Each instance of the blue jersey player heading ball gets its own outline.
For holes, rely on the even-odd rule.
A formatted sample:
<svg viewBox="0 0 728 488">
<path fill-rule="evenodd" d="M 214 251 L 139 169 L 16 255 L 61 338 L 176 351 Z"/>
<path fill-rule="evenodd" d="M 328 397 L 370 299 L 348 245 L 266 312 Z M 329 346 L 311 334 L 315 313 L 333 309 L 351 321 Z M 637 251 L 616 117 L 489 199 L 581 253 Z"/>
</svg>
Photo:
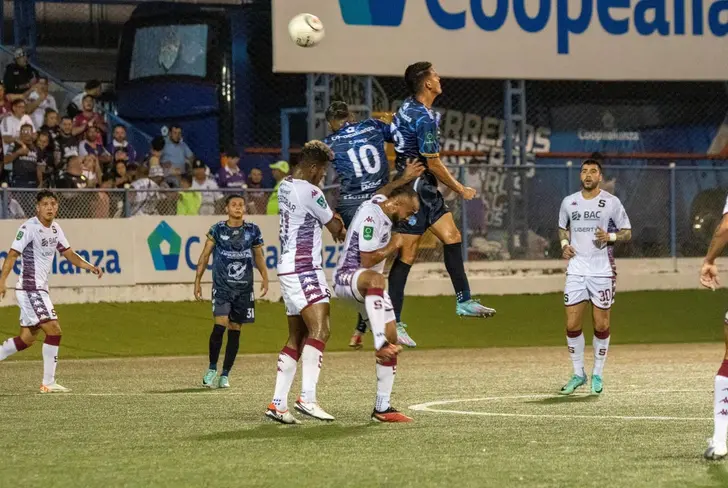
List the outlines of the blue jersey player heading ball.
<svg viewBox="0 0 728 488">
<path fill-rule="evenodd" d="M 495 310 L 481 305 L 478 301 L 471 298 L 468 280 L 465 273 L 462 252 L 462 237 L 438 187 L 438 183 L 442 183 L 467 200 L 474 198 L 476 193 L 473 188 L 463 186 L 450 173 L 441 160 L 439 154 L 439 129 L 440 115 L 432 108 L 434 101 L 442 92 L 440 77 L 430 62 L 418 62 L 407 67 L 404 77 L 410 97 L 406 99 L 394 117 L 393 126 L 393 138 L 395 142 L 396 169 L 402 173 L 409 158 L 416 158 L 424 164 L 426 169 L 423 175 L 415 180 L 413 185 L 420 198 L 420 209 L 414 217 L 398 225 L 396 231 L 403 234 L 403 244 L 398 258 L 394 261 L 389 276 L 389 289 L 397 321 L 401 325 L 401 314 L 407 277 L 416 257 L 419 240 L 428 228 L 443 244 L 445 265 L 457 296 L 456 314 L 462 316 L 489 317 L 495 315 Z"/>
<path fill-rule="evenodd" d="M 196 300 L 202 300 L 201 280 L 211 255 L 213 255 L 213 266 L 212 303 L 214 324 L 209 341 L 209 368 L 203 378 L 203 387 L 229 388 L 228 377 L 239 348 L 241 325 L 245 323 L 253 323 L 255 318 L 254 285 L 253 267 L 257 268 L 262 278 L 261 289 L 261 296 L 265 296 L 268 290 L 268 278 L 263 251 L 263 238 L 258 225 L 244 221 L 245 200 L 239 195 L 229 195 L 226 200 L 227 220 L 216 223 L 208 230 L 206 243 L 198 260 L 194 290 Z M 222 346 L 224 333 L 228 329 L 228 340 L 221 375 L 217 379 L 217 364 Z"/>
<path fill-rule="evenodd" d="M 323 140 L 334 152 L 333 166 L 339 178 L 340 188 L 339 202 L 336 209 L 348 229 L 360 205 L 369 200 L 376 194 L 388 196 L 391 191 L 410 182 L 422 174 L 425 166 L 415 161 L 403 161 L 400 178 L 389 183 L 390 168 L 384 144 L 393 142 L 392 126 L 380 120 L 371 118 L 359 122 L 355 121 L 346 103 L 341 101 L 333 101 L 326 111 L 325 115 L 332 133 Z M 349 346 L 356 349 L 362 348 L 362 336 L 366 330 L 366 324 L 359 313 L 357 325 Z M 403 325 L 397 328 L 399 343 L 410 347 L 416 346 L 407 333 Z"/>
</svg>

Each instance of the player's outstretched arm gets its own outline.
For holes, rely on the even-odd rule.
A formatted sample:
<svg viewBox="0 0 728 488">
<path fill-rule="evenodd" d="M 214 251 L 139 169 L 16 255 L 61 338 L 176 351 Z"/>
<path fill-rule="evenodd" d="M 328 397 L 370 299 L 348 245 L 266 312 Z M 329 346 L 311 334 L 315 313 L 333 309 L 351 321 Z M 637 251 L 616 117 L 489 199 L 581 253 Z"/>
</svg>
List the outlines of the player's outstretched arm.
<svg viewBox="0 0 728 488">
<path fill-rule="evenodd" d="M 203 275 L 207 267 L 210 257 L 215 245 L 215 241 L 208 237 L 198 260 L 194 285 L 194 295 L 196 300 L 202 300 L 201 281 Z"/>
<path fill-rule="evenodd" d="M 411 159 L 407 161 L 406 166 L 400 178 L 393 180 L 375 193 L 387 196 L 394 190 L 409 183 L 421 175 L 425 169 L 424 165 L 415 159 Z"/>
<path fill-rule="evenodd" d="M 700 271 L 700 282 L 702 286 L 714 290 L 720 285 L 717 267 L 714 262 L 722 253 L 728 243 L 728 213 L 724 215 L 714 234 Z"/>
<path fill-rule="evenodd" d="M 263 297 L 267 294 L 269 286 L 269 281 L 267 268 L 265 263 L 265 259 L 262 245 L 253 248 L 255 264 L 256 269 L 258 270 L 261 276 L 261 297 Z"/>
<path fill-rule="evenodd" d="M 10 249 L 4 261 L 0 275 L 0 299 L 4 298 L 6 291 L 6 282 L 9 275 L 14 266 L 17 259 L 21 254 L 13 249 Z"/>
<path fill-rule="evenodd" d="M 90 271 L 94 274 L 100 279 L 104 273 L 102 269 L 98 267 L 93 265 L 87 261 L 70 248 L 68 248 L 60 254 L 64 257 L 74 266 Z"/>
<path fill-rule="evenodd" d="M 437 158 L 428 158 L 427 162 L 429 171 L 434 174 L 439 181 L 460 195 L 466 200 L 470 200 L 475 197 L 476 193 L 475 189 L 463 185 L 455 179 L 442 162 L 440 158 L 436 157 Z"/>
</svg>

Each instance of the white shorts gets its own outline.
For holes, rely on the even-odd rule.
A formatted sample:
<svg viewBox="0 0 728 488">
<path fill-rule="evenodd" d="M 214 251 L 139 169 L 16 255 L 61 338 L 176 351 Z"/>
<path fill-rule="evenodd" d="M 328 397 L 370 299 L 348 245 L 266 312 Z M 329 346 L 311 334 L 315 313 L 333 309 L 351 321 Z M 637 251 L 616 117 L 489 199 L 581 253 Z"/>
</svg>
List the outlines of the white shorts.
<svg viewBox="0 0 728 488">
<path fill-rule="evenodd" d="M 31 327 L 39 325 L 43 323 L 58 319 L 56 312 L 49 296 L 48 292 L 40 290 L 34 291 L 16 290 L 16 300 L 20 309 L 20 325 L 23 327 Z"/>
<path fill-rule="evenodd" d="M 336 274 L 334 278 L 334 291 L 337 297 L 348 300 L 355 301 L 357 306 L 358 311 L 368 326 L 370 325 L 368 316 L 365 306 L 365 300 L 359 291 L 357 285 L 358 279 L 360 275 L 366 269 L 357 269 L 356 271 L 350 272 L 341 272 Z M 394 322 L 396 319 L 390 297 L 387 291 L 384 291 L 383 296 L 385 316 L 385 323 Z"/>
<path fill-rule="evenodd" d="M 300 315 L 302 310 L 315 303 L 328 303 L 331 294 L 326 281 L 326 277 L 323 270 L 313 270 L 308 272 L 284 274 L 278 275 L 283 299 L 286 308 L 286 312 L 288 316 Z"/>
<path fill-rule="evenodd" d="M 566 306 L 571 306 L 586 301 L 591 301 L 594 306 L 603 309 L 610 309 L 614 302 L 616 278 L 612 277 L 598 277 L 571 275 L 567 275 L 564 293 L 564 301 Z"/>
</svg>

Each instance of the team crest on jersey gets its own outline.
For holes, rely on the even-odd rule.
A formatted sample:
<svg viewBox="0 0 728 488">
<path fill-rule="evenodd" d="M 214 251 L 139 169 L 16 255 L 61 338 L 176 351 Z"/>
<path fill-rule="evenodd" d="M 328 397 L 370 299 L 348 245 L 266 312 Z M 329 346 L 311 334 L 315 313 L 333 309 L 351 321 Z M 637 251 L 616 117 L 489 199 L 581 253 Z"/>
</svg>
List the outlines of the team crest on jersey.
<svg viewBox="0 0 728 488">
<path fill-rule="evenodd" d="M 25 233 L 21 230 L 17 232 L 16 239 L 17 240 L 21 240 L 24 234 Z"/>
<path fill-rule="evenodd" d="M 579 212 L 572 212 L 571 216 L 571 220 L 573 221 L 577 221 L 580 220 L 581 216 Z"/>
<path fill-rule="evenodd" d="M 374 228 L 371 226 L 365 226 L 363 230 L 363 236 L 365 240 L 372 240 L 374 233 Z"/>
<path fill-rule="evenodd" d="M 316 203 L 323 208 L 327 208 L 327 204 L 325 199 L 323 195 L 322 195 L 317 199 Z"/>
</svg>

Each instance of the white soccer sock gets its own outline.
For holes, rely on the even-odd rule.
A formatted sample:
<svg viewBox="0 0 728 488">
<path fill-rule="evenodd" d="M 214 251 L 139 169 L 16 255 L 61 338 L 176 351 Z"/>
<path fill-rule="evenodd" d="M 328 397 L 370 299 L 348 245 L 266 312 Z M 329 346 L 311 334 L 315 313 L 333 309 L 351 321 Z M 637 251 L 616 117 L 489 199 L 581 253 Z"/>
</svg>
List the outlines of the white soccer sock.
<svg viewBox="0 0 728 488">
<path fill-rule="evenodd" d="M 595 334 L 593 338 L 594 358 L 594 365 L 592 375 L 597 375 L 601 377 L 607 356 L 611 336 L 609 329 L 604 330 L 606 331 L 600 332 L 595 331 Z M 597 336 L 598 333 L 601 337 L 601 338 Z"/>
<path fill-rule="evenodd" d="M 272 403 L 276 406 L 277 410 L 284 412 L 288 409 L 287 401 L 289 392 L 295 376 L 297 368 L 297 363 L 299 356 L 298 351 L 288 347 L 284 347 L 278 357 L 277 374 L 274 395 Z"/>
<path fill-rule="evenodd" d="M 19 340 L 19 336 L 14 338 L 10 338 L 8 339 L 0 345 L 0 361 L 1 361 L 7 358 L 18 351 L 17 344 Z"/>
<path fill-rule="evenodd" d="M 57 364 L 59 348 L 61 336 L 46 336 L 42 349 L 44 369 L 43 380 L 42 385 L 50 385 L 55 383 L 55 375 Z"/>
<path fill-rule="evenodd" d="M 320 373 L 325 345 L 323 342 L 313 339 L 307 339 L 304 346 L 301 357 L 302 361 L 302 382 L 301 401 L 308 403 L 316 403 L 316 389 Z"/>
<path fill-rule="evenodd" d="M 714 427 L 713 442 L 714 446 L 719 447 L 725 446 L 728 433 L 728 377 L 721 374 L 728 374 L 728 361 L 724 361 L 722 366 L 715 378 L 714 405 Z"/>
<path fill-rule="evenodd" d="M 379 288 L 368 288 L 365 300 L 365 306 L 374 340 L 375 350 L 379 350 L 386 342 L 385 331 L 385 313 L 383 295 L 383 289 Z"/>
<path fill-rule="evenodd" d="M 390 399 L 393 386 L 394 378 L 396 374 L 397 357 L 393 359 L 382 364 L 376 363 L 377 385 L 377 392 L 375 406 L 375 410 L 379 412 L 385 412 L 390 406 Z"/>
<path fill-rule="evenodd" d="M 584 361 L 585 339 L 583 333 L 579 330 L 579 335 L 575 337 L 570 337 L 567 330 L 567 344 L 571 360 L 573 364 L 574 374 L 580 376 L 584 376 Z"/>
</svg>

